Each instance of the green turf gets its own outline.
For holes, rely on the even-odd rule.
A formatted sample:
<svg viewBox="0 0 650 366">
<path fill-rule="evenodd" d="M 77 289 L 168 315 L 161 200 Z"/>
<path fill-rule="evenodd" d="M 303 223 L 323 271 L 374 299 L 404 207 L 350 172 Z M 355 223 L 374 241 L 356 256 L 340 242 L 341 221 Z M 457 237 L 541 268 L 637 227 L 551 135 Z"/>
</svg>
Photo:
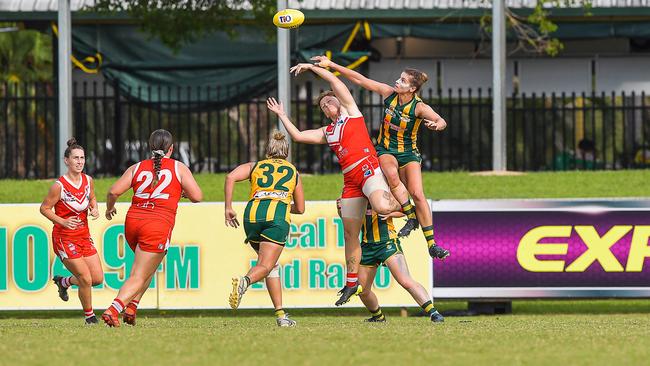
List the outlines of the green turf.
<svg viewBox="0 0 650 366">
<path fill-rule="evenodd" d="M 361 321 L 368 313 L 351 309 L 295 310 L 293 314 L 299 325 L 292 329 L 277 329 L 272 317 L 257 311 L 241 311 L 236 315 L 228 311 L 187 313 L 181 312 L 143 312 L 136 328 L 83 327 L 79 317 L 30 318 L 3 316 L 0 325 L 2 365 L 67 364 L 117 365 L 121 364 L 156 365 L 395 365 L 476 365 L 491 364 L 580 365 L 645 364 L 650 356 L 650 349 L 646 345 L 647 330 L 650 326 L 648 301 L 535 302 L 517 302 L 515 308 L 524 306 L 514 315 L 467 317 L 448 317 L 444 324 L 432 324 L 424 317 L 399 317 L 399 309 L 387 309 L 388 324 L 366 324 Z M 590 304 L 590 308 L 607 310 L 574 314 L 571 309 L 576 305 L 583 310 Z"/>
<path fill-rule="evenodd" d="M 368 314 L 360 309 L 298 309 L 291 312 L 299 323 L 295 329 L 278 329 L 268 311 L 241 311 L 235 316 L 229 311 L 142 311 L 137 328 L 108 329 L 103 327 L 83 327 L 78 312 L 0 312 L 0 365 L 48 365 L 71 364 L 116 365 L 128 364 L 183 365 L 189 364 L 212 365 L 436 365 L 530 364 L 541 365 L 645 364 L 650 356 L 650 351 L 645 342 L 650 324 L 650 300 L 602 300 L 598 301 L 518 301 L 513 304 L 513 315 L 466 317 L 447 317 L 446 324 L 430 324 L 426 317 L 399 317 L 400 309 L 387 309 L 389 324 L 365 324 L 360 321 Z M 649 171 L 608 172 L 531 173 L 521 176 L 474 176 L 467 173 L 424 174 L 426 196 L 436 199 L 505 198 L 650 197 Z M 18 181 L 0 180 L 0 202 L 40 202 L 52 181 Z M 340 192 L 342 177 L 337 175 L 304 176 L 306 198 L 310 200 L 335 199 Z M 223 201 L 223 174 L 196 176 L 208 201 Z M 101 201 L 114 178 L 98 180 L 96 190 Z M 248 184 L 238 184 L 234 200 L 246 200 Z M 442 310 L 465 308 L 465 303 L 445 302 L 436 305 Z M 410 314 L 416 314 L 418 309 L 409 309 Z"/>
<path fill-rule="evenodd" d="M 631 170 L 627 171 L 608 171 L 590 172 L 578 171 L 555 173 L 529 173 L 519 176 L 479 176 L 466 173 L 424 173 L 423 180 L 426 196 L 435 199 L 523 198 L 577 198 L 600 197 L 650 197 L 650 170 Z M 53 180 L 0 180 L 0 203 L 16 203 L 41 202 Z M 339 197 L 342 186 L 342 177 L 339 173 L 327 175 L 303 175 L 306 200 L 330 200 Z M 198 174 L 197 179 L 204 192 L 204 201 L 223 201 L 224 174 Z M 96 193 L 100 201 L 104 201 L 106 192 L 116 178 L 96 179 Z M 247 200 L 248 184 L 244 182 L 237 185 L 234 197 L 236 201 Z M 130 192 L 121 198 L 129 201 Z"/>
</svg>

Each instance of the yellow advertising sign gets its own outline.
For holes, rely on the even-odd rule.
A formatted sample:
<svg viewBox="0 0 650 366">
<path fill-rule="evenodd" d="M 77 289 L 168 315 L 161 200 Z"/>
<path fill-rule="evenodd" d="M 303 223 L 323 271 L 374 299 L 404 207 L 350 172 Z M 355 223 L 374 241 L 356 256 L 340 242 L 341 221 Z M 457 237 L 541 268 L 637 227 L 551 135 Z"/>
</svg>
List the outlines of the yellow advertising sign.
<svg viewBox="0 0 650 366">
<path fill-rule="evenodd" d="M 141 302 L 141 308 L 177 309 L 208 308 L 213 309 L 228 308 L 228 295 L 231 289 L 231 277 L 245 274 L 256 258 L 256 253 L 244 241 L 245 236 L 243 228 L 234 229 L 224 226 L 224 203 L 180 204 L 172 239 L 172 244 L 149 290 Z M 53 252 L 51 246 L 51 223 L 39 214 L 37 204 L 3 205 L 0 220 L 0 310 L 17 309 L 76 309 L 80 308 L 74 288 L 67 303 L 59 300 L 55 286 L 51 281 L 52 275 L 68 273 Z M 343 287 L 345 279 L 343 229 L 333 201 L 325 202 L 307 202 L 305 215 L 292 215 L 291 234 L 280 259 L 284 307 L 331 307 L 336 299 L 336 292 Z M 93 289 L 93 305 L 99 309 L 109 305 L 130 271 L 133 255 L 124 240 L 123 224 L 128 204 L 117 204 L 118 215 L 110 222 L 103 218 L 89 222 L 92 237 L 103 264 L 105 273 L 104 284 Z M 416 233 L 402 243 L 412 276 L 427 289 L 431 289 L 431 262 L 422 236 Z M 408 293 L 396 283 L 385 267 L 381 267 L 375 280 L 374 288 L 383 306 L 416 305 Z M 253 285 L 242 299 L 241 308 L 271 308 L 271 302 L 262 282 Z M 245 204 L 237 202 L 234 206 L 241 220 Z M 363 306 L 358 299 L 352 299 L 351 306 Z"/>
</svg>

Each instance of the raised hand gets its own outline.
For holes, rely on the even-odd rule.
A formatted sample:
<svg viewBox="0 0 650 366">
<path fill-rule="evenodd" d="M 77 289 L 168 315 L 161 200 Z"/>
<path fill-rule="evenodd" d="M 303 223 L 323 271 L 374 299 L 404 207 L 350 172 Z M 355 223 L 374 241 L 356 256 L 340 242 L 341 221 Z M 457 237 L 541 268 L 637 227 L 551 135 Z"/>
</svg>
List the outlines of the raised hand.
<svg viewBox="0 0 650 366">
<path fill-rule="evenodd" d="M 332 62 L 331 61 L 328 57 L 323 55 L 318 55 L 320 56 L 315 56 L 311 58 L 312 61 L 316 61 L 315 64 L 316 65 L 325 68 L 330 67 Z"/>
<path fill-rule="evenodd" d="M 290 68 L 290 73 L 293 73 L 295 77 L 296 76 L 305 71 L 311 70 L 314 66 L 313 64 L 307 63 L 300 63 Z"/>
<path fill-rule="evenodd" d="M 283 104 L 282 102 L 278 102 L 275 98 L 271 97 L 270 96 L 267 100 L 267 108 L 274 113 L 279 116 L 285 115 Z"/>
</svg>

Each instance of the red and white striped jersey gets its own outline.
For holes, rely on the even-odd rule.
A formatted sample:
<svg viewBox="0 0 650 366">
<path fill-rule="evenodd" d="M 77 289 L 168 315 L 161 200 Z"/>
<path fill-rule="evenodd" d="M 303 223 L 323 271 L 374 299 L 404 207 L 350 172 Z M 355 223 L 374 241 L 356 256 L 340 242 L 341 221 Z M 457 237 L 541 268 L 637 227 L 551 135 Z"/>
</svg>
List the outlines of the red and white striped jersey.
<svg viewBox="0 0 650 366">
<path fill-rule="evenodd" d="M 325 135 L 329 146 L 336 155 L 338 159 L 342 170 L 343 170 L 364 158 L 371 156 L 376 156 L 376 152 L 368 132 L 363 116 L 357 117 L 344 117 L 335 122 L 333 122 L 325 128 Z"/>
<path fill-rule="evenodd" d="M 178 203 L 181 197 L 182 191 L 181 183 L 178 172 L 178 166 L 179 162 L 170 158 L 163 158 L 158 176 L 159 180 L 155 187 L 152 185 L 153 181 L 153 159 L 144 160 L 138 163 L 135 168 L 131 184 L 134 191 L 131 206 L 126 216 L 133 218 L 147 219 L 150 218 L 155 219 L 162 218 L 174 225 Z"/>
<path fill-rule="evenodd" d="M 61 237 L 70 238 L 85 238 L 90 237 L 88 226 L 87 213 L 90 202 L 90 182 L 92 178 L 82 173 L 80 182 L 75 184 L 69 180 L 66 176 L 62 176 L 57 179 L 56 183 L 61 186 L 61 193 L 59 201 L 54 206 L 55 214 L 60 217 L 66 219 L 73 217 L 77 217 L 83 223 L 75 229 L 69 229 L 59 224 L 55 224 L 53 230 L 53 234 Z"/>
</svg>

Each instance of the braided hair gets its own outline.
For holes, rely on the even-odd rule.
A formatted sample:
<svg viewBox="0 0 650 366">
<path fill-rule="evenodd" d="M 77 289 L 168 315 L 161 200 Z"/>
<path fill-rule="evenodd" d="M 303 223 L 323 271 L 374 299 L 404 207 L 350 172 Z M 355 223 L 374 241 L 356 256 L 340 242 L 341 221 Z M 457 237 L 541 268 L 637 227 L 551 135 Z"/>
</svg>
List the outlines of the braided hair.
<svg viewBox="0 0 650 366">
<path fill-rule="evenodd" d="M 150 137 L 149 142 L 149 146 L 151 151 L 153 155 L 154 170 L 152 187 L 154 187 L 158 184 L 159 180 L 159 174 L 161 167 L 162 162 L 162 158 L 166 155 L 173 143 L 173 139 L 171 134 L 169 131 L 162 129 L 158 129 L 153 132 Z"/>
</svg>

